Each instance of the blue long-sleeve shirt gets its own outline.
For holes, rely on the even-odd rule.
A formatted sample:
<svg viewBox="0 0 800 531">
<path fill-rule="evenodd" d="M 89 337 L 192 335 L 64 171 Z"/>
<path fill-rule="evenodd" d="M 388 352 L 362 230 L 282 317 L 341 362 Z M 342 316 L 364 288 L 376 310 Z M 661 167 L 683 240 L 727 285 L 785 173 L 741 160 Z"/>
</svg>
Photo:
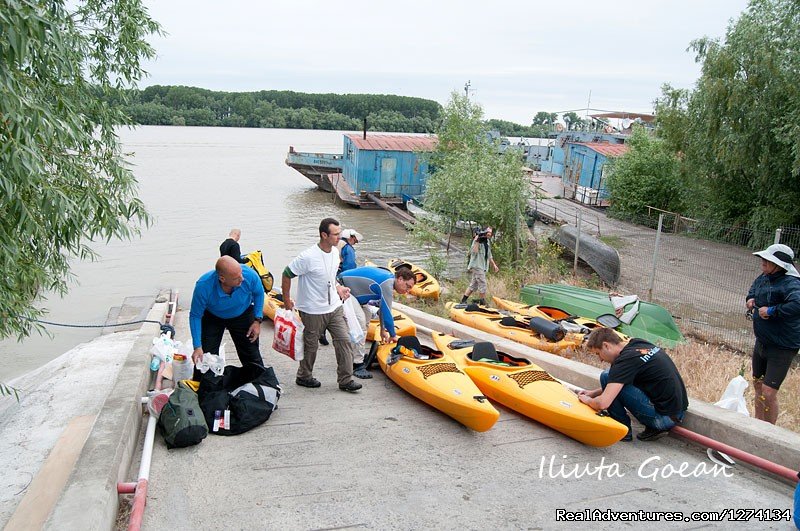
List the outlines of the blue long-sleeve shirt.
<svg viewBox="0 0 800 531">
<path fill-rule="evenodd" d="M 194 348 L 201 348 L 201 321 L 203 314 L 207 311 L 220 318 L 227 319 L 236 317 L 244 313 L 251 304 L 254 306 L 254 317 L 259 318 L 263 317 L 264 291 L 260 277 L 249 267 L 242 265 L 243 282 L 229 294 L 225 293 L 220 286 L 218 275 L 214 269 L 202 275 L 196 283 L 193 294 L 189 319 L 190 327 Z"/>
<path fill-rule="evenodd" d="M 357 267 L 356 256 L 354 248 L 350 243 L 346 243 L 340 250 L 340 254 L 341 262 L 339 268 L 339 273 L 346 271 L 351 270 Z"/>
<path fill-rule="evenodd" d="M 341 272 L 338 277 L 341 284 L 350 289 L 350 294 L 358 300 L 359 304 L 364 305 L 371 301 L 380 300 L 379 310 L 382 328 L 388 332 L 391 336 L 395 336 L 395 327 L 391 309 L 395 276 L 391 271 L 376 267 L 363 266 Z"/>
</svg>

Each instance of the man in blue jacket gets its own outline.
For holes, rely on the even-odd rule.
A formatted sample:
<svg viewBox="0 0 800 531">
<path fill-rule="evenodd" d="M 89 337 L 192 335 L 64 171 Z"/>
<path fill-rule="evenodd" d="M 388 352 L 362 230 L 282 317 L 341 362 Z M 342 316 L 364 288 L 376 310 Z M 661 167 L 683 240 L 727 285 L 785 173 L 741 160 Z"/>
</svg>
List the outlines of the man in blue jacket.
<svg viewBox="0 0 800 531">
<path fill-rule="evenodd" d="M 800 346 L 800 280 L 798 272 L 793 263 L 794 254 L 791 248 L 782 244 L 774 244 L 764 250 L 752 254 L 760 257 L 762 274 L 755 279 L 747 295 L 746 302 L 748 313 L 752 316 L 754 333 L 756 338 L 752 358 L 755 397 L 754 410 L 756 418 L 775 424 L 778 416 L 778 406 L 777 393 Z"/>
<path fill-rule="evenodd" d="M 362 312 L 355 312 L 362 330 L 366 333 L 372 313 L 369 308 L 373 304 L 378 306 L 382 343 L 397 341 L 392 313 L 393 291 L 402 294 L 408 293 L 416 282 L 415 276 L 409 268 L 399 268 L 395 274 L 384 268 L 364 266 L 348 270 L 340 273 L 337 280 L 342 285 L 350 289 L 350 295 L 354 297 L 362 307 Z M 354 375 L 359 378 L 367 379 L 372 377 L 363 363 L 366 337 L 354 357 Z"/>
<path fill-rule="evenodd" d="M 195 366 L 202 358 L 204 352 L 218 354 L 224 331 L 228 330 L 234 343 L 241 364 L 252 363 L 263 366 L 259 345 L 260 328 L 263 317 L 264 291 L 260 278 L 254 270 L 239 263 L 231 256 L 223 256 L 217 260 L 215 269 L 202 275 L 196 283 L 193 294 L 189 319 L 194 350 L 192 356 Z"/>
</svg>

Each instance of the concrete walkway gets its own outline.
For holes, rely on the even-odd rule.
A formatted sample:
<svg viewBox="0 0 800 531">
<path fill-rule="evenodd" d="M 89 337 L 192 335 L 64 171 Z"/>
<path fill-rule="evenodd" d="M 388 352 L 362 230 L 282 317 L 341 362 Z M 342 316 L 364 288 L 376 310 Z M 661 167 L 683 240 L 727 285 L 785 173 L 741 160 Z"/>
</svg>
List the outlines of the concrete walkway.
<svg viewBox="0 0 800 531">
<path fill-rule="evenodd" d="M 613 518 L 611 511 L 673 511 L 687 517 L 694 511 L 721 511 L 731 508 L 773 509 L 784 512 L 791 507 L 793 487 L 761 473 L 739 466 L 725 473 L 706 458 L 705 450 L 673 438 L 647 443 L 636 441 L 601 449 L 587 447 L 500 406 L 501 418 L 490 431 L 476 434 L 401 390 L 377 369 L 358 394 L 348 394 L 337 389 L 332 347 L 321 347 L 314 375 L 323 382 L 320 389 L 307 389 L 294 385 L 295 362 L 271 350 L 272 324 L 262 325 L 261 348 L 266 363 L 273 365 L 284 389 L 279 408 L 267 423 L 245 434 L 233 437 L 210 436 L 198 446 L 168 451 L 160 435 L 156 440 L 144 529 L 184 529 L 518 529 L 576 527 L 559 519 L 559 511 L 580 512 L 598 509 L 600 517 Z M 743 522 L 684 522 L 667 524 L 674 529 L 715 528 L 792 529 L 788 521 L 765 522 L 752 518 Z M 177 314 L 178 340 L 189 339 L 186 313 Z M 620 522 L 602 521 L 580 527 L 618 529 Z M 135 475 L 139 463 L 135 458 L 128 477 Z"/>
</svg>

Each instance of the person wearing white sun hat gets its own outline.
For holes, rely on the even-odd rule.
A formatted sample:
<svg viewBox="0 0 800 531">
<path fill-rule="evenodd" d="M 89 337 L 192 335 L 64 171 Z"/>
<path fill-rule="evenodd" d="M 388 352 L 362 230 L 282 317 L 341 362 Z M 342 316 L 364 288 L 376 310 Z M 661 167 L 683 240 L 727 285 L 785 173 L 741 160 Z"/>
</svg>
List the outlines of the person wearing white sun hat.
<svg viewBox="0 0 800 531">
<path fill-rule="evenodd" d="M 755 279 L 746 297 L 747 314 L 752 316 L 754 333 L 756 337 L 752 359 L 755 398 L 754 409 L 756 418 L 775 424 L 778 416 L 778 406 L 777 393 L 800 346 L 800 276 L 794 264 L 794 253 L 788 245 L 774 244 L 766 249 L 752 254 L 760 257 L 762 274 Z"/>
<path fill-rule="evenodd" d="M 354 229 L 344 229 L 338 246 L 340 250 L 341 257 L 341 261 L 338 273 L 352 269 L 357 267 L 356 255 L 354 245 L 363 240 L 363 236 Z"/>
</svg>

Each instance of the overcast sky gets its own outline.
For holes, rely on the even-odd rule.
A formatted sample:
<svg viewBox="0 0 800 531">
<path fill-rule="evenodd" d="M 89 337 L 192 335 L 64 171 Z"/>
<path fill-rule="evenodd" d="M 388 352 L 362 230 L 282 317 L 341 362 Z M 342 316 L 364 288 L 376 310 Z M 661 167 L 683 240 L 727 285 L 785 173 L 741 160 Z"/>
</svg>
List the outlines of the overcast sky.
<svg viewBox="0 0 800 531">
<path fill-rule="evenodd" d="M 271 1 L 145 0 L 152 17 L 162 24 L 167 36 L 150 39 L 159 56 L 145 67 L 151 75 L 139 85 L 185 85 L 225 91 L 284 90 L 331 93 L 377 93 L 424 97 L 445 104 L 453 90 L 463 92 L 466 81 L 471 81 L 471 96 L 482 105 L 487 118 L 505 119 L 528 125 L 536 111 L 555 112 L 585 108 L 591 91 L 591 108 L 633 112 L 650 112 L 664 82 L 687 89 L 695 83 L 700 71 L 687 47 L 692 40 L 704 36 L 723 38 L 731 19 L 737 19 L 747 5 L 747 0 L 567 0 L 515 2 L 430 0 Z"/>
</svg>

